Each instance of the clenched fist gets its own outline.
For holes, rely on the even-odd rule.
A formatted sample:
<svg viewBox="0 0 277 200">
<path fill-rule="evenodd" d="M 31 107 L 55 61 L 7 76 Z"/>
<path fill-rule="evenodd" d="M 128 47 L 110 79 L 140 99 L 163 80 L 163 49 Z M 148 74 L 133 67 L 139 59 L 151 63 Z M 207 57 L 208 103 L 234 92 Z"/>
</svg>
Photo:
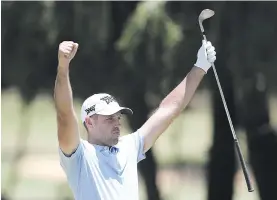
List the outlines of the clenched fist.
<svg viewBox="0 0 277 200">
<path fill-rule="evenodd" d="M 70 62 L 74 57 L 77 51 L 78 47 L 78 43 L 75 43 L 71 41 L 63 41 L 59 46 L 58 56 L 59 66 L 62 67 L 68 67 Z"/>
</svg>

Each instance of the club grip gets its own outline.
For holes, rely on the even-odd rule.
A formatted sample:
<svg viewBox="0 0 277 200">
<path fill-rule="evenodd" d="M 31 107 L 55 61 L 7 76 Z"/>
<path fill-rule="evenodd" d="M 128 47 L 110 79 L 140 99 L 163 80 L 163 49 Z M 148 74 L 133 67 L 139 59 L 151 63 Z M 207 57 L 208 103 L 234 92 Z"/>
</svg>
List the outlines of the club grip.
<svg viewBox="0 0 277 200">
<path fill-rule="evenodd" d="M 236 148 L 238 155 L 241 165 L 245 179 L 247 186 L 249 192 L 253 192 L 254 190 L 253 185 L 251 183 L 249 173 L 246 166 L 243 156 L 241 152 L 241 150 L 237 139 L 234 140 Z"/>
</svg>

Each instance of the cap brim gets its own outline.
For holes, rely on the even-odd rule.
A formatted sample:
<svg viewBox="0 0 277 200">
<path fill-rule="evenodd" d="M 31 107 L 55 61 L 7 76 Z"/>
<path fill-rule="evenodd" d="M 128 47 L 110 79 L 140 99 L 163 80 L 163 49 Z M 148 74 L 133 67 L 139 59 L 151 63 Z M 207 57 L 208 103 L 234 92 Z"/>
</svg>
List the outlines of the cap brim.
<svg viewBox="0 0 277 200">
<path fill-rule="evenodd" d="M 96 114 L 103 115 L 112 115 L 120 111 L 122 114 L 132 115 L 133 113 L 133 112 L 130 108 L 124 107 L 118 107 L 116 108 L 106 109 L 102 111 L 96 113 Z"/>
<path fill-rule="evenodd" d="M 122 108 L 121 111 L 122 114 L 131 115 L 133 114 L 133 112 L 130 108 L 124 107 L 120 107 Z"/>
</svg>

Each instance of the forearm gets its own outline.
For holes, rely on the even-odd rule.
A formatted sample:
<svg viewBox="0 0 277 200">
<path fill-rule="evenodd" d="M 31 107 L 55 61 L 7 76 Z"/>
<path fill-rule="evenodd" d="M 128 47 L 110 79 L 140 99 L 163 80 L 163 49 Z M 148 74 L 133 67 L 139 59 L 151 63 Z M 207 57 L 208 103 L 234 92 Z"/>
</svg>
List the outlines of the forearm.
<svg viewBox="0 0 277 200">
<path fill-rule="evenodd" d="M 199 68 L 194 66 L 191 70 L 179 85 L 176 86 L 174 90 L 173 90 L 166 96 L 162 102 L 161 101 L 160 107 L 165 107 L 165 108 L 169 107 L 173 109 L 172 112 L 173 115 L 178 115 L 188 104 L 191 100 L 198 86 L 206 73 L 203 70 Z"/>
<path fill-rule="evenodd" d="M 58 67 L 58 70 L 56 78 L 54 93 L 54 99 L 56 108 L 58 115 L 63 116 L 72 115 L 73 111 L 73 104 L 72 89 L 70 83 L 69 76 L 69 72 L 68 68 L 60 67 Z"/>
<path fill-rule="evenodd" d="M 209 41 L 207 44 L 203 39 L 202 45 L 198 52 L 197 57 L 197 61 L 194 66 L 181 83 L 174 88 L 164 99 L 160 104 L 159 108 L 155 111 L 151 117 L 147 120 L 140 129 L 140 134 L 142 135 L 144 142 L 144 152 L 148 151 L 153 145 L 158 138 L 169 126 L 173 121 L 181 112 L 188 104 L 191 100 L 196 90 L 204 76 L 216 58 L 214 48 Z"/>
</svg>

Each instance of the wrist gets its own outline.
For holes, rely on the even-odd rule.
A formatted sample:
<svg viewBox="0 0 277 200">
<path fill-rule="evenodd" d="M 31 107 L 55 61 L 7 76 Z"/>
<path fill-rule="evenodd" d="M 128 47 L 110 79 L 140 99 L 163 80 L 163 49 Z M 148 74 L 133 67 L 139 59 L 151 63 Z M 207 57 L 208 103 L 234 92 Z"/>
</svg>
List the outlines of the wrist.
<svg viewBox="0 0 277 200">
<path fill-rule="evenodd" d="M 207 72 L 202 68 L 195 65 L 194 66 L 192 69 L 192 71 L 195 71 L 195 73 L 201 76 L 203 76 L 207 74 Z"/>
<path fill-rule="evenodd" d="M 69 70 L 69 65 L 60 65 L 59 63 L 57 70 L 58 73 L 61 74 L 68 74 Z"/>
<path fill-rule="evenodd" d="M 61 62 L 59 61 L 58 63 L 58 67 L 63 67 L 64 68 L 69 67 L 69 62 Z"/>
<path fill-rule="evenodd" d="M 202 65 L 204 64 L 197 62 L 193 65 L 196 67 L 200 69 L 205 72 L 205 75 L 207 73 L 210 67 L 211 66 L 206 65 Z"/>
</svg>

